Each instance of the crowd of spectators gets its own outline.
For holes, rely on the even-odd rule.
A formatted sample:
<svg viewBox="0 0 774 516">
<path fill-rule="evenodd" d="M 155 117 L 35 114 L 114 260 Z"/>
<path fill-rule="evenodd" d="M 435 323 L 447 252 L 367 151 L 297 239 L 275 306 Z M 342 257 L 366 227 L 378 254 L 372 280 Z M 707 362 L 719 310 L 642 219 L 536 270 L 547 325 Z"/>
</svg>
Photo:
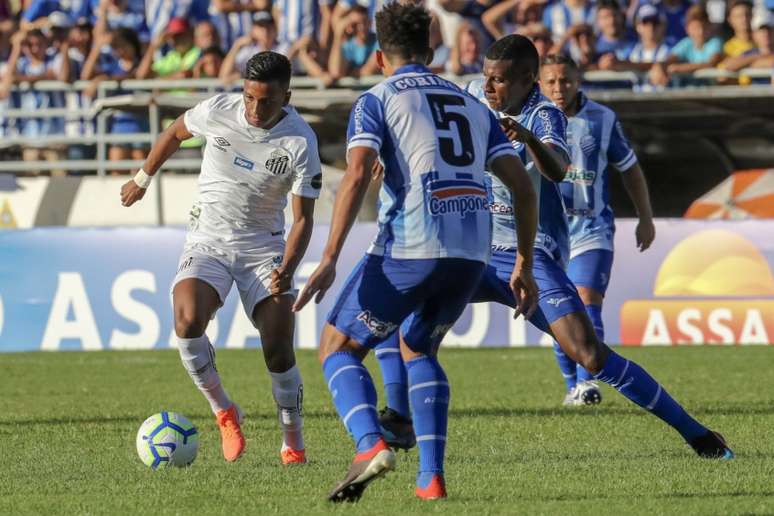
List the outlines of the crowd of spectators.
<svg viewBox="0 0 774 516">
<path fill-rule="evenodd" d="M 0 0 L 0 136 L 17 135 L 35 138 L 55 134 L 77 137 L 94 133 L 93 121 L 78 117 L 8 119 L 2 112 L 10 107 L 34 110 L 88 107 L 103 80 L 148 79 L 217 78 L 227 85 L 237 83 L 248 59 L 257 51 L 274 50 L 285 54 L 293 61 L 294 73 L 316 78 L 327 87 L 346 77 L 361 77 L 378 73 L 373 17 L 382 0 Z M 425 0 L 433 15 L 431 44 L 436 54 L 430 66 L 433 71 L 459 75 L 480 73 L 486 47 L 495 39 L 514 32 L 531 37 L 541 55 L 566 52 L 586 70 L 633 71 L 641 78 L 635 88 L 656 89 L 688 83 L 693 72 L 707 68 L 719 68 L 734 72 L 748 68 L 774 67 L 774 0 L 582 0 Z M 25 145 L 24 160 L 91 158 L 93 145 L 50 146 L 41 137 L 39 147 Z M 91 81 L 83 92 L 14 91 L 15 84 L 42 80 Z M 110 134 L 147 132 L 147 117 L 128 111 L 118 111 L 109 120 Z M 109 159 L 137 159 L 145 151 L 145 144 L 115 144 L 109 148 Z M 726 82 L 750 82 L 743 75 Z"/>
</svg>

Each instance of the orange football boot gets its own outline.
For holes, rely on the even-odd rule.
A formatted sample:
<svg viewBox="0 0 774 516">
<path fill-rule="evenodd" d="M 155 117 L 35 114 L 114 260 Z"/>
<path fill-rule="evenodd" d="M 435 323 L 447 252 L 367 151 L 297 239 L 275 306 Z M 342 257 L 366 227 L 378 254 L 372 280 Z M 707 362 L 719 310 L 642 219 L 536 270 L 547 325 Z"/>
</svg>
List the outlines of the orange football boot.
<svg viewBox="0 0 774 516">
<path fill-rule="evenodd" d="M 424 500 L 436 500 L 446 498 L 447 496 L 445 485 L 445 481 L 442 475 L 438 474 L 435 474 L 428 485 L 424 488 L 417 486 L 415 492 L 417 497 Z"/>
<path fill-rule="evenodd" d="M 286 447 L 281 450 L 281 460 L 283 465 L 287 465 L 304 464 L 306 463 L 305 453 L 305 449 L 298 450 L 288 447 Z"/>
<path fill-rule="evenodd" d="M 245 446 L 245 439 L 241 429 L 240 424 L 243 418 L 241 412 L 236 404 L 232 404 L 227 410 L 222 410 L 216 413 L 216 419 L 221 433 L 222 449 L 225 460 L 232 462 L 237 460 L 243 453 Z"/>
</svg>

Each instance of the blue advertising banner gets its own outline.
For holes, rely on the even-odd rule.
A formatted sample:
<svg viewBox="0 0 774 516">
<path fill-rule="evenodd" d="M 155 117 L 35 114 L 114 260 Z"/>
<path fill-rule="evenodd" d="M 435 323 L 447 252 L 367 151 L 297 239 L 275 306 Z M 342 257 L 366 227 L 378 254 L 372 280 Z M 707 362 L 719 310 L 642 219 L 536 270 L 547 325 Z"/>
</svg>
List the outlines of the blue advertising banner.
<svg viewBox="0 0 774 516">
<path fill-rule="evenodd" d="M 56 228 L 0 232 L 0 351 L 138 349 L 175 347 L 170 290 L 185 236 L 184 228 L 140 228 L 88 229 Z M 616 259 L 604 311 L 608 340 L 630 345 L 700 343 L 770 343 L 774 330 L 774 221 L 733 222 L 659 221 L 657 241 L 652 249 L 640 255 L 634 247 L 634 221 L 625 220 L 618 223 Z M 509 308 L 491 304 L 470 305 L 444 341 L 444 346 L 515 346 L 551 344 L 547 337 L 520 318 L 515 321 Z M 343 281 L 362 255 L 376 231 L 375 224 L 356 224 L 339 263 L 337 281 L 319 306 L 312 303 L 297 315 L 296 345 L 301 348 L 316 348 L 322 326 Z M 234 288 L 207 330 L 217 347 L 239 348 L 260 346 L 260 337 L 243 311 Z M 296 288 L 301 288 L 317 265 L 329 228 L 316 227 L 306 258 L 297 271 Z"/>
</svg>

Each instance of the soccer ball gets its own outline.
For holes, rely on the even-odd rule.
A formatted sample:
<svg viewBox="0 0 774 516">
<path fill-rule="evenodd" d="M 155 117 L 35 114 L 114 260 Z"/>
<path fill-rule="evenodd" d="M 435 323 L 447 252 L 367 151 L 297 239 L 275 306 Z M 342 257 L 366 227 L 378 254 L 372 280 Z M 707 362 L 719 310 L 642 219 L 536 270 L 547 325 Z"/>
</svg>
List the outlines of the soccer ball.
<svg viewBox="0 0 774 516">
<path fill-rule="evenodd" d="M 180 414 L 172 412 L 162 412 L 153 415 L 146 419 L 139 429 L 136 438 L 136 446 L 138 454 L 143 463 L 154 469 L 171 466 L 182 467 L 190 465 L 195 459 L 198 448 L 198 431 L 189 420 Z"/>
</svg>

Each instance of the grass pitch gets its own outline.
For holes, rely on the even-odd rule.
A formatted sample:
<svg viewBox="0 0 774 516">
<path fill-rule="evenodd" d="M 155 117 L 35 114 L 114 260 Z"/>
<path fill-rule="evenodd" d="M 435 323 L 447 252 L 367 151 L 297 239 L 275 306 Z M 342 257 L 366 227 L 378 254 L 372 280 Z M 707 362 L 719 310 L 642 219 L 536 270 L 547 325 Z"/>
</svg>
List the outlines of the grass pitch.
<svg viewBox="0 0 774 516">
<path fill-rule="evenodd" d="M 247 450 L 240 462 L 228 464 L 221 458 L 217 430 L 206 404 L 184 372 L 175 351 L 13 354 L 0 356 L 0 514 L 304 514 L 321 513 L 376 514 L 436 513 L 457 514 L 774 514 L 774 396 L 773 349 L 769 347 L 689 347 L 622 350 L 649 370 L 702 421 L 726 435 L 738 458 L 725 464 L 697 458 L 673 431 L 605 386 L 601 408 L 562 409 L 563 384 L 550 350 L 443 350 L 441 358 L 453 387 L 447 458 L 448 501 L 424 504 L 412 496 L 418 453 L 398 454 L 398 471 L 371 485 L 359 505 L 333 506 L 323 500 L 330 487 L 343 475 L 353 454 L 352 445 L 334 412 L 313 352 L 298 353 L 304 379 L 307 451 L 310 465 L 285 469 L 278 464 L 280 441 L 268 379 L 258 350 L 219 352 L 218 363 L 226 387 L 246 412 Z M 138 460 L 134 448 L 135 431 L 147 416 L 162 409 L 180 411 L 200 429 L 200 454 L 191 468 L 151 471 Z M 378 366 L 369 358 L 369 367 L 379 385 Z"/>
</svg>

